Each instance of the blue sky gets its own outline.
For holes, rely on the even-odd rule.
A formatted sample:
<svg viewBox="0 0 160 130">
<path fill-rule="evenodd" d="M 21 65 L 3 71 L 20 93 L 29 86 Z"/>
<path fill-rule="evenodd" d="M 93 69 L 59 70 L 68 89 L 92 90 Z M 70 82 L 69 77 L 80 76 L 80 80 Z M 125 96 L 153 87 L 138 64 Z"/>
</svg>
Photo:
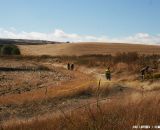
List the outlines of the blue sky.
<svg viewBox="0 0 160 130">
<path fill-rule="evenodd" d="M 132 39 L 137 36 L 150 38 L 150 41 L 152 37 L 152 41 L 147 42 L 151 42 L 156 39 L 156 43 L 159 39 L 160 29 L 160 0 L 0 0 L 0 37 L 9 37 L 13 38 L 17 36 L 19 38 L 24 38 L 20 35 L 29 35 L 31 32 L 34 39 L 33 33 L 36 33 L 36 35 L 45 35 L 44 39 L 48 39 L 45 37 L 52 37 L 46 35 L 53 35 L 57 34 L 56 36 L 62 34 L 62 37 L 55 40 L 63 40 L 63 36 L 67 38 L 64 40 L 77 40 L 72 38 L 76 35 L 79 39 L 87 40 L 86 37 L 91 38 L 91 40 L 97 39 L 116 40 L 124 40 L 129 38 Z M 6 32 L 10 33 L 9 36 Z M 47 38 L 51 41 L 52 39 Z M 28 38 L 32 38 L 31 36 Z"/>
</svg>

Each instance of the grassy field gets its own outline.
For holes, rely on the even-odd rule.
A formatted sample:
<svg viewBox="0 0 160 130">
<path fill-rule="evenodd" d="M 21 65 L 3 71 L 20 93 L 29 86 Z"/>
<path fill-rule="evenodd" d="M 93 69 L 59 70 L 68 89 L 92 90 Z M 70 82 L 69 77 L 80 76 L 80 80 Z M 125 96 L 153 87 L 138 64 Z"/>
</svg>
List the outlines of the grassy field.
<svg viewBox="0 0 160 130">
<path fill-rule="evenodd" d="M 148 64 L 152 67 L 156 68 L 154 73 L 159 74 L 160 72 L 158 62 L 157 62 L 160 56 L 152 53 L 160 54 L 157 46 L 131 45 L 124 44 L 119 46 L 119 50 L 115 51 L 116 47 L 118 49 L 116 45 L 94 43 L 92 47 L 91 43 L 86 44 L 78 43 L 74 45 L 73 44 L 39 45 L 24 45 L 20 46 L 23 56 L 1 56 L 0 59 L 0 129 L 5 130 L 85 130 L 125 130 L 123 129 L 132 130 L 134 125 L 148 125 L 152 127 L 159 125 L 160 119 L 160 93 L 160 82 L 159 77 L 152 79 L 145 79 L 143 82 L 140 77 L 140 69 Z M 104 74 L 105 72 L 106 66 L 111 66 L 112 77 L 112 81 L 107 81 Z M 67 63 L 69 62 L 75 64 L 75 71 L 67 70 Z M 73 55 L 80 55 L 78 56 L 64 56 L 64 54 Z M 144 53 L 146 55 L 140 55 L 136 52 Z M 150 49 L 146 50 L 148 46 Z M 122 53 L 117 53 L 117 51 Z"/>
<path fill-rule="evenodd" d="M 129 44 L 120 44 L 98 43 L 74 43 L 65 44 L 67 43 L 63 43 L 59 44 L 55 44 L 39 45 L 19 45 L 20 48 L 23 55 L 35 55 L 33 56 L 42 55 L 49 55 L 56 56 L 58 55 L 63 56 L 61 55 L 75 56 L 95 54 L 104 54 L 102 55 L 110 54 L 114 55 L 119 52 L 137 52 L 140 54 L 160 54 L 160 46 L 147 45 Z"/>
</svg>

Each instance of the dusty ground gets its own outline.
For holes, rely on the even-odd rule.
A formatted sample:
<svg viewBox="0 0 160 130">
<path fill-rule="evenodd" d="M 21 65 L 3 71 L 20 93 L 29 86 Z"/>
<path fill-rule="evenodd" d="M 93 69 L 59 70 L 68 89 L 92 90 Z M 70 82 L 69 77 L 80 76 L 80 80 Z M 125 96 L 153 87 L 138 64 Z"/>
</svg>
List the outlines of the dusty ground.
<svg viewBox="0 0 160 130">
<path fill-rule="evenodd" d="M 65 101 L 68 104 L 73 104 L 78 102 L 72 99 L 72 93 L 74 98 L 74 91 L 76 91 L 76 87 L 80 88 L 79 84 L 84 81 L 85 82 L 91 78 L 83 74 L 66 70 L 65 66 L 61 67 L 54 66 L 54 64 L 41 62 L 37 62 L 28 60 L 24 60 L 10 59 L 11 60 L 0 59 L 0 64 L 1 68 L 0 69 L 0 122 L 2 123 L 9 120 L 16 119 L 28 119 L 42 115 L 52 112 L 56 110 L 58 104 L 63 105 L 65 109 L 68 105 L 65 105 Z M 69 91 L 75 88 L 72 92 Z"/>
<path fill-rule="evenodd" d="M 1 60 L 0 62 L 0 66 L 1 66 L 0 71 L 0 96 L 15 93 L 20 93 L 28 91 L 31 91 L 35 89 L 39 89 L 44 87 L 47 86 L 59 84 L 60 82 L 65 81 L 71 80 L 73 77 L 71 74 L 63 72 L 56 68 L 52 68 L 51 70 L 48 70 L 49 68 L 39 64 L 38 65 L 33 62 L 25 61 L 19 61 L 9 60 L 11 61 L 5 60 Z M 4 67 L 7 69 L 14 68 L 15 70 L 8 71 L 6 70 L 1 69 L 3 67 Z"/>
<path fill-rule="evenodd" d="M 146 45 L 128 44 L 120 44 L 98 43 L 73 43 L 65 44 L 67 43 L 63 43 L 59 44 L 55 44 L 39 45 L 19 45 L 20 48 L 23 55 L 35 55 L 33 56 L 42 55 L 50 55 L 54 56 L 59 55 L 68 55 L 70 56 L 75 55 L 79 56 L 80 55 L 99 54 L 111 54 L 115 55 L 118 52 L 137 52 L 141 54 L 160 54 L 160 46 Z"/>
</svg>

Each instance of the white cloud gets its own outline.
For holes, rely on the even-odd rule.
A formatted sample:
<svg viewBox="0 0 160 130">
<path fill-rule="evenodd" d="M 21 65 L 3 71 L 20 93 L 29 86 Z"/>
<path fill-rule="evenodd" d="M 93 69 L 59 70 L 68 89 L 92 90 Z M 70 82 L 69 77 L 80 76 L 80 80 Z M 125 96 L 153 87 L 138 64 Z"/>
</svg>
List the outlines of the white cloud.
<svg viewBox="0 0 160 130">
<path fill-rule="evenodd" d="M 67 33 L 60 29 L 56 29 L 52 32 L 48 33 L 32 32 L 24 32 L 26 31 L 19 32 L 13 27 L 11 27 L 11 28 L 7 30 L 7 29 L 0 28 L 0 38 L 4 38 L 19 39 L 26 39 L 41 40 L 58 41 L 64 41 L 81 42 L 85 41 L 86 42 L 116 42 L 129 43 L 133 43 L 150 44 L 160 44 L 160 34 L 154 35 L 150 35 L 147 33 L 138 33 L 132 36 L 130 36 L 119 38 L 110 38 L 106 36 L 100 36 L 84 35 L 80 35 L 73 33 Z"/>
</svg>

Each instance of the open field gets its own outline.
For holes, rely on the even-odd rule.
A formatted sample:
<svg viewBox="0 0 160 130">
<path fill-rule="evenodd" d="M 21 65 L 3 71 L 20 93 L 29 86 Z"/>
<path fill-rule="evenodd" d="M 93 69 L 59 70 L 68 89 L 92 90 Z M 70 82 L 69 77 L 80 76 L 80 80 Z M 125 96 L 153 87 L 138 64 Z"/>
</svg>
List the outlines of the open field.
<svg viewBox="0 0 160 130">
<path fill-rule="evenodd" d="M 110 54 L 114 55 L 119 52 L 137 52 L 140 54 L 160 54 L 160 46 L 148 45 L 129 44 L 120 44 L 98 43 L 63 43 L 59 44 L 55 44 L 39 45 L 19 45 L 23 55 L 35 55 L 33 56 L 40 55 L 50 55 L 54 56 L 61 55 L 66 55 L 70 56 L 74 55 L 78 56 L 81 55 L 100 54 L 107 55 L 105 54 Z"/>
<path fill-rule="evenodd" d="M 74 45 L 73 44 L 37 45 L 19 45 L 23 55 L 21 56 L 1 56 L 0 59 L 0 129 L 5 130 L 56 130 L 108 130 L 112 129 L 121 130 L 126 129 L 131 130 L 134 125 L 146 125 L 154 126 L 159 125 L 160 118 L 160 93 L 160 81 L 158 76 L 156 77 L 145 79 L 143 82 L 140 77 L 140 69 L 148 64 L 152 67 L 156 68 L 154 73 L 158 74 L 160 73 L 158 60 L 160 55 L 153 55 L 153 52 L 159 54 L 159 47 L 139 45 L 126 45 L 128 44 L 119 45 L 118 53 L 126 51 L 126 53 L 119 53 L 117 56 L 115 49 L 118 49 L 115 45 L 105 44 L 93 44 L 93 46 L 89 44 L 82 44 L 78 43 Z M 105 74 L 106 65 L 111 67 L 112 79 L 111 81 L 106 81 Z M 67 64 L 69 62 L 75 64 L 75 71 L 67 70 Z M 145 56 L 142 56 L 134 52 L 137 51 L 141 54 L 144 52 Z M 80 56 L 65 56 L 67 55 L 82 55 Z M 97 54 L 90 55 L 94 52 Z M 105 49 L 108 49 L 106 54 Z M 150 49 L 146 50 L 148 46 Z"/>
<path fill-rule="evenodd" d="M 160 0 L 0 0 L 0 130 L 160 130 Z"/>
</svg>

